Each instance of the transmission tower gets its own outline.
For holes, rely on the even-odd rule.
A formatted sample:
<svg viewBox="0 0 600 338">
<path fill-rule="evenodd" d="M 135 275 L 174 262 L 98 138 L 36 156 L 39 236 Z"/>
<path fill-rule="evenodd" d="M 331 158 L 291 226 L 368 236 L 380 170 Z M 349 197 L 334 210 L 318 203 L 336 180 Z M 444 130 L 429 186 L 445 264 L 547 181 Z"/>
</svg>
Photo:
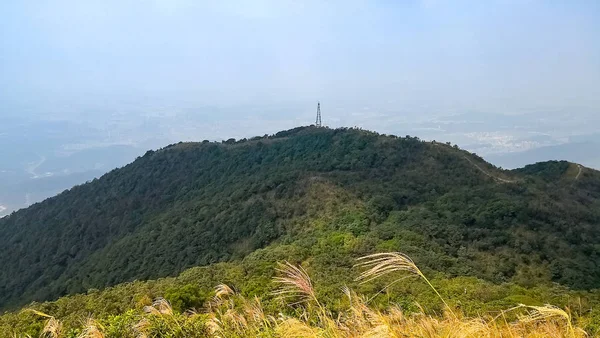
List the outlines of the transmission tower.
<svg viewBox="0 0 600 338">
<path fill-rule="evenodd" d="M 321 127 L 322 125 L 321 115 L 320 102 L 318 102 L 317 109 L 317 113 L 316 122 L 315 124 L 317 127 Z"/>
</svg>

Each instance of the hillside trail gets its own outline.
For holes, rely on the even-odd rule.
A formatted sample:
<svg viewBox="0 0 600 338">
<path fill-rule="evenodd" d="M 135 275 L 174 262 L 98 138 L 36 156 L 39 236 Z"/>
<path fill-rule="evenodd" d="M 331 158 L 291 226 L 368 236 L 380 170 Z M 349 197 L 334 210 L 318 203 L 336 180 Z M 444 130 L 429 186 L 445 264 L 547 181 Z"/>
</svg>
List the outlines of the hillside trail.
<svg viewBox="0 0 600 338">
<path fill-rule="evenodd" d="M 583 170 L 583 166 L 579 164 L 577 164 L 579 172 L 578 170 L 578 172 L 575 178 L 575 180 L 578 180 L 580 176 L 581 175 Z"/>
<path fill-rule="evenodd" d="M 493 175 L 489 173 L 474 162 L 465 155 L 463 155 L 463 156 L 467 161 L 481 172 L 487 176 L 492 178 L 501 183 L 517 183 L 517 181 L 515 180 L 510 180 L 501 178 Z M 432 142 L 433 145 L 441 147 L 442 145 L 434 141 L 435 142 Z"/>
<path fill-rule="evenodd" d="M 571 182 L 571 187 L 575 186 L 576 183 L 579 179 L 583 171 L 583 166 L 579 164 L 577 164 L 578 168 L 578 172 L 574 178 L 572 184 Z"/>
<path fill-rule="evenodd" d="M 518 181 L 512 180 L 504 179 L 493 175 L 489 173 L 474 162 L 465 155 L 464 158 L 475 167 L 484 174 L 500 182 L 505 183 L 515 183 Z"/>
</svg>

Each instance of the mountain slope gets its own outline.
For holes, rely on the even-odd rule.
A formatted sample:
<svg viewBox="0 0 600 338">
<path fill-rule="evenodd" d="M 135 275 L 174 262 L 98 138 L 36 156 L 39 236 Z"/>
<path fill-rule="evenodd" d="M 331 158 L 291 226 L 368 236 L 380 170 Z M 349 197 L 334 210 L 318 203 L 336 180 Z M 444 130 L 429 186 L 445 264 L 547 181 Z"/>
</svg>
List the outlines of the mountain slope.
<svg viewBox="0 0 600 338">
<path fill-rule="evenodd" d="M 186 268 L 239 258 L 274 241 L 293 241 L 295 234 L 304 231 L 314 203 L 358 203 L 360 212 L 333 227 L 393 248 L 403 245 L 431 268 L 455 275 L 474 275 L 493 281 L 513 280 L 524 283 L 554 281 L 578 288 L 600 287 L 600 178 L 597 171 L 586 169 L 578 179 L 570 178 L 567 167 L 560 179 L 552 180 L 537 175 L 538 171 L 501 171 L 472 155 L 446 145 L 423 142 L 415 138 L 400 138 L 352 129 L 331 129 L 307 127 L 281 132 L 272 136 L 237 142 L 231 140 L 223 143 L 182 143 L 147 153 L 129 165 L 0 220 L 0 261 L 4 262 L 0 275 L 0 306 L 8 307 L 137 279 L 145 279 L 177 274 Z M 331 189 L 339 189 L 346 197 L 326 197 Z M 317 195 L 309 193 L 315 184 L 326 187 Z"/>
</svg>

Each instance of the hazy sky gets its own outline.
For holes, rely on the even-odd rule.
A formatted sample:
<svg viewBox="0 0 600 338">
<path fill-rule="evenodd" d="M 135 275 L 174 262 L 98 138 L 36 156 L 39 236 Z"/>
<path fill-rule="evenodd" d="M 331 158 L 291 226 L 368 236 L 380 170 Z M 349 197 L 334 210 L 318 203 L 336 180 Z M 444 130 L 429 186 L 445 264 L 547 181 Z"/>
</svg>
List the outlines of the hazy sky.
<svg viewBox="0 0 600 338">
<path fill-rule="evenodd" d="M 186 122 L 169 127 L 167 140 L 203 138 L 214 139 L 258 135 L 312 122 L 316 100 L 323 101 L 324 123 L 333 126 L 358 126 L 388 133 L 405 133 L 455 142 L 470 149 L 493 142 L 490 153 L 565 142 L 571 136 L 599 132 L 594 116 L 600 116 L 600 1 L 495 1 L 372 1 L 287 1 L 279 0 L 215 1 L 181 0 L 128 1 L 69 1 L 0 1 L 0 114 L 33 115 L 49 118 L 68 116 L 111 130 L 115 125 L 136 123 L 114 118 L 114 114 L 129 114 L 132 119 L 142 116 L 159 116 L 158 124 L 167 124 L 167 118 Z M 445 116 L 469 114 L 451 122 Z M 495 114 L 526 117 L 487 118 Z M 538 133 L 544 133 L 551 141 L 540 140 Z M 469 122 L 472 127 L 456 128 Z"/>
<path fill-rule="evenodd" d="M 100 169 L 105 171 L 133 160 L 134 154 L 180 141 L 252 137 L 313 123 L 317 99 L 322 102 L 324 123 L 331 127 L 352 126 L 399 135 L 415 135 L 427 140 L 449 141 L 505 167 L 515 167 L 542 160 L 567 159 L 600 169 L 600 27 L 600 1 L 475 0 L 471 1 L 414 0 L 321 1 L 249 0 L 231 1 L 173 0 L 135 1 L 121 0 L 0 0 L 0 185 L 29 180 L 41 176 L 51 179 L 71 172 Z M 17 186 L 15 196 L 0 198 L 0 207 L 17 208 L 29 203 L 32 191 Z M 37 201 L 50 194 L 37 194 Z"/>
<path fill-rule="evenodd" d="M 322 99 L 331 102 L 337 100 L 363 102 L 380 101 L 400 105 L 431 105 L 445 109 L 521 109 L 558 106 L 600 106 L 600 1 L 588 1 L 280 1 L 252 0 L 240 1 L 157 0 L 153 1 L 33 1 L 2 1 L 0 5 L 0 89 L 4 100 L 24 101 L 39 98 L 90 100 L 98 98 L 158 96 L 217 105 L 221 102 L 248 104 Z"/>
</svg>

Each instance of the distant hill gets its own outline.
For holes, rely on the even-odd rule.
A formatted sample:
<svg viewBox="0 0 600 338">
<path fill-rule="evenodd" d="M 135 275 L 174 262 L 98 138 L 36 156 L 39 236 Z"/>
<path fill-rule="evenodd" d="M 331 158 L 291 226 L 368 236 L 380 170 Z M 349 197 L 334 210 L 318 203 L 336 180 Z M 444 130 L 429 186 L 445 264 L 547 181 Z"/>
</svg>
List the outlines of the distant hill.
<svg viewBox="0 0 600 338">
<path fill-rule="evenodd" d="M 486 156 L 486 160 L 498 166 L 509 169 L 518 168 L 532 163 L 553 160 L 567 160 L 578 163 L 593 168 L 600 169 L 600 152 L 597 150 L 600 149 L 600 141 L 581 141 L 551 146 L 547 146 L 521 152 L 507 153 Z"/>
<path fill-rule="evenodd" d="M 478 157 L 446 144 L 423 142 L 417 138 L 389 136 L 361 130 L 302 127 L 248 140 L 175 144 L 156 151 L 149 151 L 133 163 L 0 220 L 0 306 L 6 308 L 133 280 L 175 275 L 189 267 L 239 259 L 271 243 L 294 243 L 302 238 L 302 247 L 315 247 L 345 234 L 357 239 L 356 253 L 367 253 L 382 249 L 407 251 L 421 266 L 453 276 L 472 275 L 494 282 L 511 281 L 526 285 L 556 282 L 575 288 L 598 288 L 600 282 L 600 173 L 566 162 L 547 162 L 511 171 L 500 170 Z M 315 215 L 326 214 L 347 205 L 347 214 L 327 221 L 314 222 Z M 301 236 L 313 227 L 327 230 L 330 237 Z"/>
<path fill-rule="evenodd" d="M 45 154 L 52 154 L 47 156 L 40 156 L 28 154 L 19 154 L 15 147 L 3 158 L 4 162 L 0 171 L 0 204 L 8 209 L 0 213 L 0 217 L 13 211 L 23 208 L 57 194 L 76 185 L 100 176 L 112 169 L 130 162 L 138 156 L 145 152 L 131 146 L 113 145 L 74 151 L 70 154 L 57 155 L 55 150 L 45 150 Z M 37 157 L 36 162 L 26 165 L 22 162 Z"/>
</svg>

